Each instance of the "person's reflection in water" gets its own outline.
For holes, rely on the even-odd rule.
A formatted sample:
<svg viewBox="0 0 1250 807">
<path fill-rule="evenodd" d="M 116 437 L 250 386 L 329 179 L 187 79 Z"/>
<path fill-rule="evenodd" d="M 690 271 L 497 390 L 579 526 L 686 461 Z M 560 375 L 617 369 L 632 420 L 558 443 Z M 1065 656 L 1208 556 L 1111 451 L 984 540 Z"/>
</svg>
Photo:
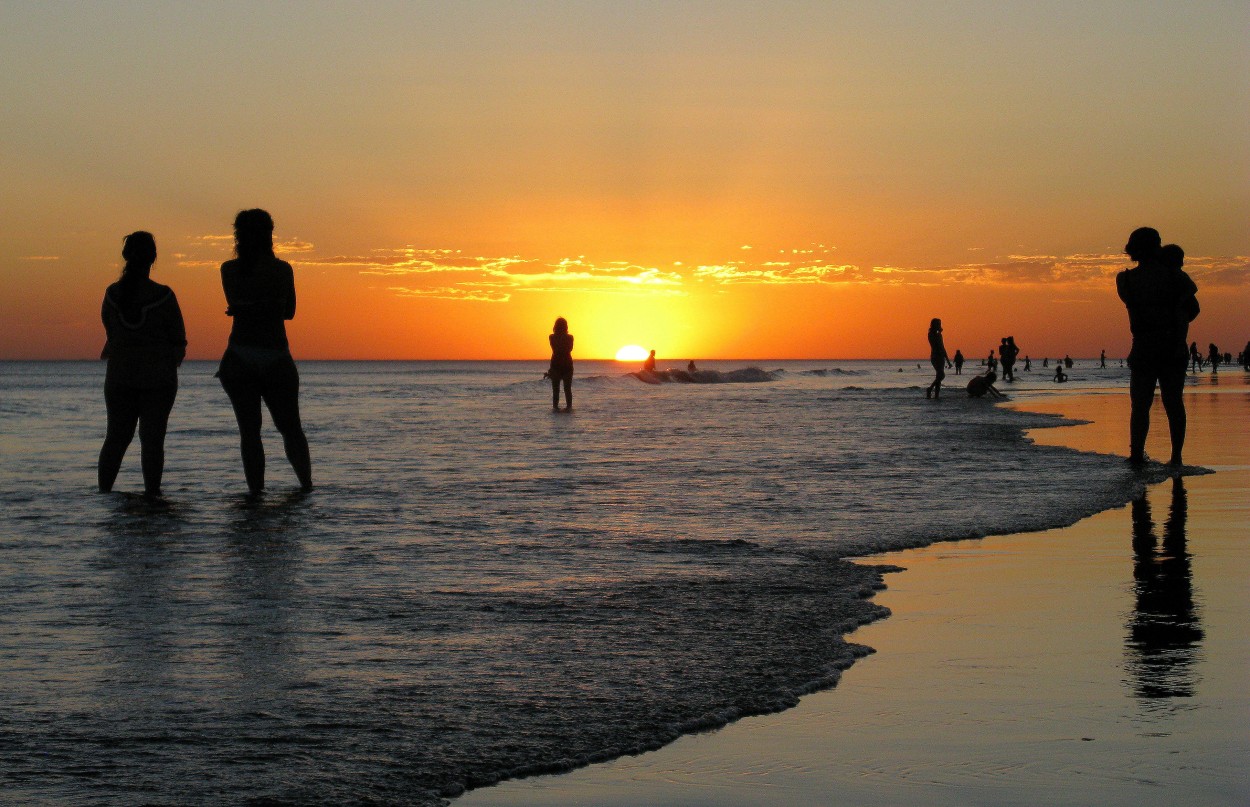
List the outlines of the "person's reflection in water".
<svg viewBox="0 0 1250 807">
<path fill-rule="evenodd" d="M 1189 556 L 1186 547 L 1187 496 L 1182 478 L 1172 480 L 1172 496 L 1169 514 L 1164 526 L 1162 544 L 1158 545 L 1149 502 L 1144 494 L 1131 505 L 1136 605 L 1129 622 L 1126 643 L 1129 656 L 1127 666 L 1132 678 L 1130 683 L 1137 697 L 1145 699 L 1189 697 L 1193 695 L 1196 679 L 1194 668 L 1198 648 L 1203 636 L 1194 602 Z"/>
</svg>

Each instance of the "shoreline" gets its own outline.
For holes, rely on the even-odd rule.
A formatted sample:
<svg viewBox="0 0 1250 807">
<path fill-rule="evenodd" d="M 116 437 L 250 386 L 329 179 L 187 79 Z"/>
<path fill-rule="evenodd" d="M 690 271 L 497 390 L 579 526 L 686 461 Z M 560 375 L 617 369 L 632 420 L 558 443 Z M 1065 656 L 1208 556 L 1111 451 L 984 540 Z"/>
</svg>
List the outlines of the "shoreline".
<svg viewBox="0 0 1250 807">
<path fill-rule="evenodd" d="M 455 805 L 538 804 L 825 804 L 967 803 L 981 798 L 993 803 L 1090 803 L 1090 783 L 1100 783 L 1099 802 L 1133 804 L 1162 787 L 1184 787 L 1188 803 L 1226 804 L 1228 795 L 1250 796 L 1250 776 L 1235 774 L 1250 745 L 1218 718 L 1187 725 L 1184 749 L 1138 748 L 1141 738 L 1175 731 L 1124 732 L 1140 718 L 1122 715 L 1125 662 L 1107 656 L 1108 644 L 1123 651 L 1123 623 L 1102 624 L 1124 606 L 1113 603 L 1134 580 L 1122 569 L 1130 543 L 1126 512 L 1143 508 L 1133 505 L 1103 511 L 1069 526 L 1045 531 L 991 536 L 855 558 L 856 563 L 904 566 L 872 600 L 894 612 L 846 636 L 877 651 L 846 670 L 835 687 L 804 696 L 797 707 L 777 714 L 744 718 L 710 733 L 686 735 L 662 749 L 556 775 L 512 780 L 456 798 Z M 1208 517 L 1212 511 L 1236 512 L 1234 490 L 1250 487 L 1250 459 L 1244 426 L 1229 440 L 1213 426 L 1247 419 L 1215 413 L 1233 391 L 1240 407 L 1247 403 L 1245 378 L 1216 391 L 1209 380 L 1185 399 L 1191 410 L 1187 462 L 1221 470 L 1216 476 L 1182 477 L 1194 547 L 1212 537 L 1209 554 L 1226 553 L 1236 519 Z M 1121 454 L 1128 396 L 1120 389 L 1105 393 L 1032 396 L 1007 404 L 1026 411 L 1061 414 L 1077 424 L 1028 431 L 1035 443 Z M 1085 583 L 1104 599 L 1091 616 L 1073 612 L 1054 635 L 1053 615 L 1072 607 L 1050 581 Z M 1108 670 L 1113 687 L 1101 680 L 1093 697 L 1054 683 L 1065 674 L 1047 666 L 1067 657 L 1063 670 Z M 971 663 L 949 657 L 962 629 L 972 648 L 987 640 L 1000 647 Z M 1250 717 L 1250 697 L 1218 688 L 1219 712 Z M 1146 480 L 1155 523 L 1164 521 L 1169 483 Z M 1237 612 L 1236 576 L 1216 569 L 1217 588 L 1231 604 L 1220 615 Z M 1200 696 L 1187 696 L 1161 712 L 1212 716 Z M 1226 667 L 1231 660 L 1250 658 L 1250 648 L 1235 642 L 1227 657 L 1204 651 L 1206 666 Z M 1054 656 L 1043 660 L 1015 637 L 1050 635 Z M 1095 638 L 1075 643 L 1070 629 L 1087 618 L 1100 625 Z M 1147 450 L 1156 457 L 1167 433 L 1159 411 Z M 1024 725 L 1055 727 L 1049 740 L 1025 739 Z M 1113 752 L 1089 735 L 1114 736 Z M 1142 763 L 1155 772 L 1119 775 Z M 1111 711 L 1119 716 L 1111 721 L 1086 718 Z M 1189 784 L 1185 770 L 1202 772 Z M 946 747 L 951 755 L 925 752 Z"/>
</svg>

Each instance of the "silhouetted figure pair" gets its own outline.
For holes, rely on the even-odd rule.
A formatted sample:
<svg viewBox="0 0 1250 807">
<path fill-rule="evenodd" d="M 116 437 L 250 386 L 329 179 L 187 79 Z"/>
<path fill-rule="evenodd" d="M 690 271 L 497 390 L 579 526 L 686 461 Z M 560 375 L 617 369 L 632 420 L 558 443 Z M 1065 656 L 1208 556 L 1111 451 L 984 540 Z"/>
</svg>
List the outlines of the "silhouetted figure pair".
<svg viewBox="0 0 1250 807">
<path fill-rule="evenodd" d="M 1000 358 L 1003 371 L 1003 377 L 1005 381 L 1014 382 L 1014 366 L 1020 349 L 1015 345 L 1014 337 L 1010 336 L 1002 339 L 999 351 Z"/>
<path fill-rule="evenodd" d="M 283 439 L 285 452 L 303 490 L 312 489 L 311 464 L 308 444 L 302 426 L 298 402 L 299 375 L 289 349 L 285 323 L 296 315 L 296 296 L 292 266 L 275 256 L 272 237 L 274 222 L 266 210 L 252 209 L 239 212 L 234 221 L 235 258 L 221 265 L 221 279 L 228 307 L 225 313 L 233 319 L 228 345 L 216 374 L 231 401 L 239 427 L 242 459 L 249 492 L 255 496 L 265 488 L 265 455 L 261 435 L 263 401 Z"/>
<path fill-rule="evenodd" d="M 940 397 L 941 384 L 945 376 L 944 367 L 953 367 L 945 348 L 942 333 L 942 324 L 940 318 L 932 318 L 927 337 L 930 348 L 930 361 L 935 371 L 935 379 L 926 389 L 925 397 L 936 399 Z"/>
<path fill-rule="evenodd" d="M 153 235 L 139 230 L 124 238 L 122 256 L 125 263 L 120 280 L 107 287 L 100 314 L 108 338 L 100 358 L 107 360 L 104 394 L 107 412 L 107 433 L 98 460 L 98 484 L 101 492 L 111 492 L 125 454 L 138 427 L 141 445 L 141 464 L 146 497 L 160 497 L 164 463 L 164 444 L 169 416 L 178 390 L 177 369 L 185 356 L 187 342 L 182 314 L 173 289 L 150 280 L 150 272 L 158 256 Z"/>
<path fill-rule="evenodd" d="M 565 318 L 561 317 L 555 320 L 553 331 L 549 336 L 549 343 L 552 351 L 550 365 L 547 375 L 551 382 L 552 390 L 552 405 L 554 411 L 559 411 L 559 398 L 561 385 L 563 387 L 566 411 L 571 412 L 573 407 L 571 387 L 573 375 L 573 361 L 571 355 L 575 339 L 568 331 L 568 324 Z"/>
<path fill-rule="evenodd" d="M 1174 244 L 1162 248 L 1160 234 L 1152 228 L 1138 228 L 1130 236 L 1124 250 L 1137 265 L 1118 274 L 1116 280 L 1118 294 L 1127 307 L 1132 335 L 1132 348 L 1129 355 L 1131 412 L 1129 461 L 1139 464 L 1145 462 L 1144 448 L 1150 425 L 1150 409 L 1158 385 L 1168 420 L 1172 447 L 1169 463 L 1181 465 L 1186 431 L 1186 417 L 1182 394 L 1189 356 L 1185 346 L 1189 324 L 1198 316 L 1197 286 L 1182 269 L 1184 252 Z"/>
</svg>

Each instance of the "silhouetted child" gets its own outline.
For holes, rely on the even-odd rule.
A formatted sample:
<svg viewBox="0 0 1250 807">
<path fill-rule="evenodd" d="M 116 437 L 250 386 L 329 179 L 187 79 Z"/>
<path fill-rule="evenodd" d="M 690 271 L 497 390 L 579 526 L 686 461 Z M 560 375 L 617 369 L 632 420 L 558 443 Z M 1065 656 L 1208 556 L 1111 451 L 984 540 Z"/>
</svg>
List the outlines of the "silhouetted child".
<svg viewBox="0 0 1250 807">
<path fill-rule="evenodd" d="M 993 398 L 1004 398 L 1005 396 L 993 386 L 998 376 L 992 370 L 983 375 L 976 376 L 969 381 L 966 388 L 968 396 L 972 398 L 981 398 L 988 394 Z"/>
<path fill-rule="evenodd" d="M 1056 367 L 1056 372 L 1053 379 L 1055 383 L 1064 383 L 1068 381 L 1068 375 L 1064 373 L 1064 369 L 1061 363 L 1057 362 Z"/>
<path fill-rule="evenodd" d="M 965 362 L 965 358 L 960 350 L 957 348 L 953 361 L 956 375 L 961 374 L 962 367 Z"/>
</svg>

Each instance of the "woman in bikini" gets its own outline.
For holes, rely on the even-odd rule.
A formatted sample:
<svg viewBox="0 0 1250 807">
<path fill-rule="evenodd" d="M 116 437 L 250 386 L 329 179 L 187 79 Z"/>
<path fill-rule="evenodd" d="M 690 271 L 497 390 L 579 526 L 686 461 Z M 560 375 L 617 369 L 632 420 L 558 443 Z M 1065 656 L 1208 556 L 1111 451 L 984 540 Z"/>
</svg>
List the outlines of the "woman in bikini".
<svg viewBox="0 0 1250 807">
<path fill-rule="evenodd" d="M 566 407 L 566 411 L 572 412 L 572 400 L 571 385 L 573 374 L 573 362 L 571 354 L 575 338 L 568 332 L 568 322 L 561 316 L 554 323 L 553 332 L 548 336 L 552 352 L 548 376 L 552 385 L 553 411 L 559 411 L 559 396 L 561 384 L 563 387 Z"/>
<path fill-rule="evenodd" d="M 164 462 L 163 446 L 169 417 L 178 390 L 177 369 L 185 355 L 187 340 L 182 316 L 174 291 L 148 277 L 158 254 L 152 234 L 138 230 L 125 238 L 122 253 L 125 264 L 120 279 L 107 288 L 100 313 L 108 340 L 100 358 L 108 360 L 104 390 L 107 410 L 107 434 L 98 460 L 98 484 L 101 492 L 111 492 L 125 454 L 138 427 L 141 444 L 141 463 L 146 497 L 160 497 Z"/>
<path fill-rule="evenodd" d="M 299 375 L 289 349 L 284 322 L 296 316 L 296 297 L 292 266 L 274 255 L 272 236 L 274 225 L 269 213 L 259 208 L 239 212 L 234 223 L 236 258 L 221 265 L 221 278 L 228 306 L 227 315 L 233 318 L 231 334 L 217 374 L 232 404 L 240 430 L 242 460 L 247 484 L 253 496 L 264 490 L 265 456 L 261 438 L 261 404 L 263 400 L 283 440 L 286 455 L 304 491 L 312 489 L 311 464 L 308 444 L 302 428 L 298 403 Z"/>
</svg>

